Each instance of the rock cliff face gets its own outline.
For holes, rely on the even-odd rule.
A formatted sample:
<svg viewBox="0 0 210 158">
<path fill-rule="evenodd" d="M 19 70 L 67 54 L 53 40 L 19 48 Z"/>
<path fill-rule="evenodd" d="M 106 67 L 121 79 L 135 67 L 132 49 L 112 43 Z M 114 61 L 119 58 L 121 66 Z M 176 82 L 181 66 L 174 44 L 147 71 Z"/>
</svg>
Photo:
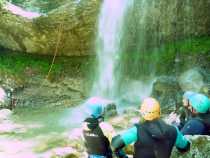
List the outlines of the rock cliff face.
<svg viewBox="0 0 210 158">
<path fill-rule="evenodd" d="M 101 2 L 101 0 L 89 0 L 91 1 L 82 0 L 78 1 L 72 0 L 70 1 L 63 1 L 58 4 L 56 3 L 45 5 L 53 10 L 42 16 L 31 20 L 15 15 L 10 12 L 3 9 L 0 10 L 0 45 L 6 48 L 17 51 L 39 54 L 48 54 L 52 55 L 55 50 L 56 44 L 59 40 L 58 55 L 64 55 L 68 56 L 77 55 L 77 56 L 90 54 L 94 52 L 94 45 L 98 18 Z M 153 46 L 159 45 L 165 42 L 196 36 L 209 35 L 210 33 L 210 17 L 208 16 L 210 13 L 210 2 L 207 0 L 194 0 L 190 1 L 186 0 L 178 0 L 172 1 L 164 0 L 158 0 L 144 1 L 134 0 L 133 7 L 128 14 L 126 24 L 127 26 L 124 35 L 126 36 L 123 46 L 125 50 L 131 50 L 136 51 Z M 34 1 L 33 0 L 35 8 L 38 2 Z M 56 5 L 61 6 L 55 9 L 54 9 Z M 43 9 L 47 10 L 46 7 Z"/>
<path fill-rule="evenodd" d="M 156 0 L 144 1 L 134 0 L 133 8 L 127 16 L 127 23 L 131 24 L 133 25 L 128 25 L 125 31 L 125 36 L 128 36 L 124 46 L 128 49 L 136 51 L 147 49 L 155 46 L 159 46 L 166 42 L 170 42 L 182 39 L 206 35 L 210 35 L 210 17 L 206 15 L 210 14 L 210 2 L 207 0 L 195 1 L 197 0 L 176 0 L 172 1 L 164 0 Z"/>
<path fill-rule="evenodd" d="M 54 9 L 59 7 L 59 6 L 63 5 L 67 2 L 70 0 L 52 0 L 54 1 L 39 0 L 29 0 L 31 1 L 25 0 L 11 0 L 9 1 L 16 5 L 20 6 L 27 9 L 28 10 L 32 11 L 36 11 L 44 13 L 46 13 Z M 78 2 L 79 2 L 79 0 L 71 0 L 69 1 Z"/>
<path fill-rule="evenodd" d="M 62 6 L 48 13 L 48 14 L 31 20 L 23 17 L 12 14 L 11 11 L 5 10 L 6 6 L 0 10 L 0 45 L 6 48 L 16 51 L 39 54 L 48 54 L 52 55 L 55 51 L 57 44 L 58 50 L 58 55 L 64 55 L 68 56 L 77 55 L 77 56 L 90 54 L 93 45 L 95 34 L 98 11 L 99 5 L 99 1 L 82 1 L 79 3 L 69 2 Z"/>
</svg>

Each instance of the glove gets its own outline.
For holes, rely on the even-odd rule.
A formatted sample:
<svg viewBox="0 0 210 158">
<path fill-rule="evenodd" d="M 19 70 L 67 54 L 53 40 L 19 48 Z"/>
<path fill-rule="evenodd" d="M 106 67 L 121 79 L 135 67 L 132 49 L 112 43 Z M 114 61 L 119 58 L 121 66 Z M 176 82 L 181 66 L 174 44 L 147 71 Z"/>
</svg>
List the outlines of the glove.
<svg viewBox="0 0 210 158">
<path fill-rule="evenodd" d="M 175 147 L 177 148 L 177 149 L 180 153 L 184 153 L 190 150 L 191 143 L 188 141 L 186 147 L 182 149 L 182 148 Z"/>
<path fill-rule="evenodd" d="M 119 151 L 115 151 L 115 155 L 119 158 L 128 158 L 128 157 L 123 150 L 117 150 Z"/>
<path fill-rule="evenodd" d="M 112 140 L 111 145 L 115 154 L 118 158 L 128 158 L 128 157 L 124 152 L 122 149 L 125 145 L 125 144 L 120 135 L 115 136 Z"/>
</svg>

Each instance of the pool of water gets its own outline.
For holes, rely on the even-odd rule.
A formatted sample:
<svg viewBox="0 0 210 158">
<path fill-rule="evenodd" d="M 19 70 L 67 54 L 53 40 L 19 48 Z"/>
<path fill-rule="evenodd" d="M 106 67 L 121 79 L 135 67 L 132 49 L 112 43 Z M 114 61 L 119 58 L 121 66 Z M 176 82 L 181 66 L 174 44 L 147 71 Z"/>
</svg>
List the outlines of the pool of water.
<svg viewBox="0 0 210 158">
<path fill-rule="evenodd" d="M 40 108 L 19 108 L 15 109 L 12 119 L 15 123 L 20 124 L 26 127 L 26 132 L 16 134 L 16 136 L 25 137 L 23 138 L 30 137 L 35 137 L 41 135 L 47 135 L 51 133 L 63 133 L 68 131 L 74 128 L 80 127 L 83 120 L 84 120 L 85 114 L 82 106 L 77 106 L 79 107 L 71 108 L 44 108 L 38 107 Z"/>
</svg>

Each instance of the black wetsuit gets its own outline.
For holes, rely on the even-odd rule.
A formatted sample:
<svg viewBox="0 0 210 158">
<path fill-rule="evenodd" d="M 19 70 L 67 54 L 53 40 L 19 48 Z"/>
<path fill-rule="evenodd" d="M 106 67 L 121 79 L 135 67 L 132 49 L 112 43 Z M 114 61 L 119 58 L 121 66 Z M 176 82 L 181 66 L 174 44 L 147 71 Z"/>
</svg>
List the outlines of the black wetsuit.
<svg viewBox="0 0 210 158">
<path fill-rule="evenodd" d="M 192 112 L 191 114 L 190 110 L 185 107 L 181 107 L 179 108 L 177 113 L 180 114 L 180 123 L 178 127 L 180 129 L 185 125 L 187 121 L 193 117 Z"/>
<path fill-rule="evenodd" d="M 134 145 L 134 158 L 169 158 L 171 154 L 172 149 L 176 141 L 177 136 L 177 132 L 175 127 L 168 125 L 161 120 L 157 120 L 155 121 L 145 122 L 140 124 L 136 124 L 138 135 L 137 141 Z"/>
<path fill-rule="evenodd" d="M 83 134 L 85 139 L 85 144 L 87 151 L 89 155 L 96 155 L 105 156 L 107 158 L 112 158 L 112 152 L 110 146 L 110 144 L 108 138 L 104 135 L 102 130 L 99 125 L 99 121 L 96 119 L 92 118 L 88 118 L 83 122 L 86 122 L 89 129 L 90 130 L 83 130 Z"/>
<path fill-rule="evenodd" d="M 210 135 L 210 114 L 209 112 L 207 113 L 197 114 L 197 115 L 189 119 L 181 130 L 181 132 L 185 135 L 197 135 L 195 134 L 204 135 Z"/>
</svg>

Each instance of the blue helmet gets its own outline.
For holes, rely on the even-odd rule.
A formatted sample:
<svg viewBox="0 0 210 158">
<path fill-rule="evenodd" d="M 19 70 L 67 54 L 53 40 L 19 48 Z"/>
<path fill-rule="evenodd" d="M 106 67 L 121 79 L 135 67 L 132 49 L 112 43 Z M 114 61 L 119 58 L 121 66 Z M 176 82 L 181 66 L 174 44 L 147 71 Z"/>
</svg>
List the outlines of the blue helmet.
<svg viewBox="0 0 210 158">
<path fill-rule="evenodd" d="M 192 95 L 191 95 L 189 99 L 189 102 L 195 110 L 199 113 L 204 113 L 208 112 L 208 111 L 210 107 L 210 101 L 208 97 L 202 94 L 198 94 L 200 93 Z"/>
<path fill-rule="evenodd" d="M 191 96 L 197 93 L 193 92 L 194 91 L 186 91 L 183 95 L 184 98 L 189 99 L 190 97 Z"/>
<path fill-rule="evenodd" d="M 102 116 L 103 114 L 103 104 L 100 98 L 98 97 L 93 97 L 89 99 L 88 100 L 86 103 L 87 111 L 90 116 L 94 118 L 98 118 Z"/>
</svg>

